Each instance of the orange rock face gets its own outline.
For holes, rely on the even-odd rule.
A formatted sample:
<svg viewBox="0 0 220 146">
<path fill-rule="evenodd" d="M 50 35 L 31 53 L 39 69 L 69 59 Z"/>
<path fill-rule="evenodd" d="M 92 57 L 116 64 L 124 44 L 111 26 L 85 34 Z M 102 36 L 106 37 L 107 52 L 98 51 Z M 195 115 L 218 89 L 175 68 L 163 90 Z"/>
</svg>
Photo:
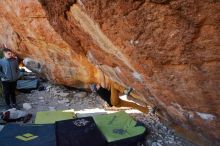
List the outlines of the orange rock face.
<svg viewBox="0 0 220 146">
<path fill-rule="evenodd" d="M 88 1 L 82 0 L 51 0 L 47 1 L 43 0 L 33 0 L 29 1 L 25 0 L 18 1 L 8 0 L 2 0 L 0 3 L 0 44 L 5 44 L 14 50 L 20 58 L 29 57 L 41 62 L 44 66 L 44 71 L 48 79 L 58 84 L 63 84 L 71 86 L 87 87 L 89 83 L 96 82 L 105 84 L 106 80 L 110 79 L 126 87 L 133 87 L 142 97 L 143 101 L 156 105 L 165 118 L 176 123 L 187 129 L 193 130 L 207 138 L 213 144 L 218 144 L 220 140 L 220 45 L 220 1 L 216 0 L 139 0 L 135 1 L 131 0 L 126 1 L 122 0 L 92 0 Z"/>
</svg>

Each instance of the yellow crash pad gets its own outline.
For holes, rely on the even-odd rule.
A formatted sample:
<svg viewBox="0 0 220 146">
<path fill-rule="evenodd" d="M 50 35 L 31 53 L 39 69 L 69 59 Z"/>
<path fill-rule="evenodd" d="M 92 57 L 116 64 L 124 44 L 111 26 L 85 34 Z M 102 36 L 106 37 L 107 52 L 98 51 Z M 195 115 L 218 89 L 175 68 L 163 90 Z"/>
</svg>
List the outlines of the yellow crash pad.
<svg viewBox="0 0 220 146">
<path fill-rule="evenodd" d="M 65 120 L 72 119 L 76 117 L 74 111 L 72 110 L 68 111 L 47 111 L 37 112 L 35 120 L 35 124 L 52 124 L 56 122 L 56 121 L 60 121 Z"/>
</svg>

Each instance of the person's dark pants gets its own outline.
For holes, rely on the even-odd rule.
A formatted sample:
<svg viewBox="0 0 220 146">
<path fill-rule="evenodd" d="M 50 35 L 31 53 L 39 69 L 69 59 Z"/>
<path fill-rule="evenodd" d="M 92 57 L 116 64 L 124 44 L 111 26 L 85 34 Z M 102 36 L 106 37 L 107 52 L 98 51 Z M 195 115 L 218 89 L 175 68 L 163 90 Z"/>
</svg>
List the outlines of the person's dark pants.
<svg viewBox="0 0 220 146">
<path fill-rule="evenodd" d="M 3 92 L 5 99 L 5 101 L 8 106 L 10 105 L 10 101 L 13 103 L 11 104 L 16 104 L 16 97 L 15 92 L 17 83 L 15 80 L 14 82 L 2 81 L 3 88 Z"/>
</svg>

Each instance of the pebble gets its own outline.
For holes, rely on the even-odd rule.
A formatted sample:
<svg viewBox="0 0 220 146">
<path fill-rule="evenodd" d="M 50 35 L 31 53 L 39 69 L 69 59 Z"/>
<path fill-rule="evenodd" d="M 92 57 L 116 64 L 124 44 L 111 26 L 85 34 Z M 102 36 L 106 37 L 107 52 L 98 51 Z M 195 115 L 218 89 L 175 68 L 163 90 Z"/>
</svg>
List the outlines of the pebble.
<svg viewBox="0 0 220 146">
<path fill-rule="evenodd" d="M 50 111 L 55 111 L 55 107 L 48 107 Z"/>
<path fill-rule="evenodd" d="M 53 87 L 49 85 L 49 86 L 46 87 L 46 90 L 49 91 L 51 87 L 52 88 Z"/>
<path fill-rule="evenodd" d="M 153 142 L 151 146 L 158 146 L 158 143 L 157 142 Z"/>
<path fill-rule="evenodd" d="M 70 102 L 69 99 L 64 99 L 62 100 L 58 100 L 58 103 L 61 104 L 67 103 Z"/>
<path fill-rule="evenodd" d="M 162 143 L 162 140 L 157 140 L 158 143 Z"/>
<path fill-rule="evenodd" d="M 87 96 L 87 93 L 85 92 L 79 92 L 75 94 L 74 93 L 74 97 L 83 98 Z"/>
<path fill-rule="evenodd" d="M 42 97 L 37 98 L 40 100 L 43 100 L 45 98 L 41 96 Z"/>
<path fill-rule="evenodd" d="M 64 93 L 63 92 L 55 94 L 58 95 L 62 97 L 66 97 L 71 93 Z"/>
<path fill-rule="evenodd" d="M 68 104 L 65 104 L 65 106 L 70 106 L 69 102 Z"/>
<path fill-rule="evenodd" d="M 23 109 L 28 110 L 32 108 L 31 104 L 29 103 L 23 103 Z"/>
<path fill-rule="evenodd" d="M 44 102 L 44 100 L 40 100 L 40 102 Z"/>
</svg>

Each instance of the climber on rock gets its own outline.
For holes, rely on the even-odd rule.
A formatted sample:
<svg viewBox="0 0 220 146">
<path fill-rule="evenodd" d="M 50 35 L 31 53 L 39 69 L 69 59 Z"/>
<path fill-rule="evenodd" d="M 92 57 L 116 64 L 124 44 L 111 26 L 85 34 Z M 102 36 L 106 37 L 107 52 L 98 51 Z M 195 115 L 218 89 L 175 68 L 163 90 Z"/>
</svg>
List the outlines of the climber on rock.
<svg viewBox="0 0 220 146">
<path fill-rule="evenodd" d="M 111 106 L 122 107 L 131 107 L 139 110 L 144 113 L 146 113 L 148 110 L 148 108 L 144 106 L 140 105 L 138 105 L 136 101 L 134 102 L 131 101 L 133 100 L 128 100 L 130 95 L 131 95 L 132 89 L 132 88 L 127 89 L 127 90 L 123 87 L 117 84 L 118 83 L 111 82 L 110 85 L 110 89 L 103 88 L 101 85 L 97 84 L 92 84 L 90 87 L 93 92 L 95 92 Z M 119 94 L 121 93 L 125 93 L 125 94 L 121 96 Z"/>
<path fill-rule="evenodd" d="M 13 54 L 14 54 L 10 49 L 6 48 L 3 49 L 4 59 L 3 57 L 0 61 L 0 75 L 3 87 L 3 93 L 7 107 L 8 108 L 13 108 L 11 107 L 17 108 L 16 99 L 15 91 L 16 89 L 17 81 L 19 77 L 19 71 L 18 62 L 16 58 L 15 58 Z"/>
</svg>

